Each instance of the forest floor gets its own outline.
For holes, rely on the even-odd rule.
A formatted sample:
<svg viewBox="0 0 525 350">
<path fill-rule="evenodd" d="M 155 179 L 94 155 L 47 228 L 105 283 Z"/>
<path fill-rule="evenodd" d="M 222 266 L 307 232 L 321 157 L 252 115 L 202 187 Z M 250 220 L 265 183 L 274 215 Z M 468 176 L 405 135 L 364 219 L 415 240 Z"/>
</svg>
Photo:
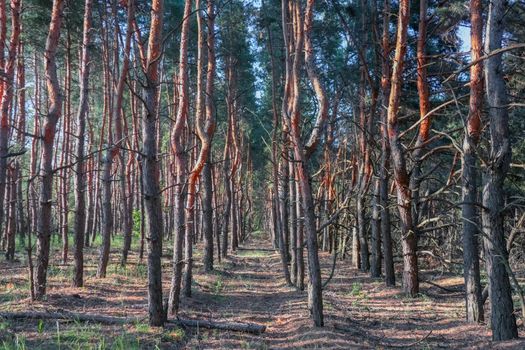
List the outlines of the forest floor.
<svg viewBox="0 0 525 350">
<path fill-rule="evenodd" d="M 492 344 L 488 325 L 470 325 L 465 323 L 461 276 L 434 271 L 424 271 L 422 277 L 444 288 L 422 282 L 420 297 L 415 299 L 406 298 L 399 288 L 386 288 L 381 279 L 374 279 L 349 267 L 349 261 L 337 262 L 335 275 L 324 291 L 325 328 L 313 328 L 308 316 L 306 292 L 287 287 L 282 276 L 279 256 L 265 240 L 253 239 L 217 266 L 214 273 L 204 275 L 200 261 L 200 249 L 195 250 L 196 267 L 192 298 L 183 298 L 181 308 L 181 316 L 187 318 L 256 323 L 268 327 L 262 335 L 203 329 L 179 329 L 163 330 L 149 327 L 146 320 L 122 326 L 112 326 L 89 323 L 33 320 L 17 321 L 0 319 L 0 349 L 171 349 L 393 349 L 525 349 L 525 340 Z M 59 249 L 55 246 L 55 254 L 50 266 L 48 296 L 46 302 L 31 302 L 28 296 L 28 278 L 23 254 L 18 255 L 19 261 L 12 263 L 0 261 L 0 311 L 56 311 L 65 310 L 74 312 L 127 317 L 147 317 L 146 288 L 146 265 L 138 262 L 137 254 L 132 254 L 127 268 L 119 268 L 117 247 L 113 251 L 107 279 L 94 278 L 98 251 L 89 247 L 86 256 L 86 288 L 69 288 L 72 274 L 72 264 L 57 264 L 60 259 Z M 165 293 L 169 288 L 171 264 L 168 253 L 163 259 Z M 329 254 L 321 253 L 324 278 L 329 274 L 332 263 Z M 522 326 L 519 335 L 525 336 Z"/>
</svg>

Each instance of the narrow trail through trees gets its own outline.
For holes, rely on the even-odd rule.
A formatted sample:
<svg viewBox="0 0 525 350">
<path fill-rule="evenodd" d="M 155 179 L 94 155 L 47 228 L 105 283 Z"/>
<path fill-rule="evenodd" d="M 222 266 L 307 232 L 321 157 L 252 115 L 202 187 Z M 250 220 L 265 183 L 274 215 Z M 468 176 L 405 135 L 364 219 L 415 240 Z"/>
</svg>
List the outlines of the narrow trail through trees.
<svg viewBox="0 0 525 350">
<path fill-rule="evenodd" d="M 60 334 L 81 333 L 95 344 L 103 337 L 110 339 L 116 335 L 128 337 L 131 343 L 145 347 L 158 345 L 162 349 L 237 349 L 241 348 L 272 349 L 320 348 L 325 349 L 426 348 L 462 348 L 466 345 L 484 348 L 496 346 L 490 341 L 490 331 L 486 325 L 466 324 L 464 318 L 463 282 L 461 276 L 450 274 L 437 275 L 434 271 L 421 271 L 422 279 L 433 283 L 421 283 L 421 298 L 406 298 L 400 287 L 386 288 L 381 279 L 374 279 L 347 264 L 337 261 L 334 276 L 324 290 L 326 313 L 325 328 L 312 327 L 308 312 L 306 292 L 288 286 L 280 269 L 280 252 L 272 248 L 267 237 L 254 237 L 240 245 L 237 251 L 217 265 L 212 273 L 204 273 L 201 257 L 202 250 L 199 244 L 194 251 L 195 271 L 191 298 L 182 297 L 179 318 L 191 319 L 266 325 L 266 331 L 260 335 L 212 329 L 183 328 L 184 335 L 179 339 L 166 338 L 171 331 L 145 327 L 147 280 L 145 265 L 138 261 L 138 255 L 132 250 L 127 268 L 121 268 L 116 248 L 111 252 L 108 268 L 108 279 L 95 278 L 97 250 L 91 247 L 86 249 L 86 265 L 85 288 L 63 287 L 73 273 L 72 266 L 56 264 L 61 258 L 60 251 L 57 247 L 52 255 L 53 268 L 50 274 L 48 299 L 44 302 L 31 302 L 24 287 L 28 284 L 24 261 L 0 262 L 0 270 L 10 272 L 0 277 L 0 286 L 7 291 L 0 297 L 0 312 L 69 312 L 105 316 L 145 319 L 143 324 L 113 325 L 60 321 Z M 0 320 L 9 323 L 10 330 L 26 336 L 26 346 L 33 348 L 56 342 L 57 321 L 45 319 L 40 333 L 39 320 Z M 332 256 L 322 251 L 320 255 L 323 283 L 327 279 L 332 267 Z M 521 339 L 499 344 L 497 349 L 519 348 L 525 346 L 525 341 Z M 163 268 L 169 269 L 171 265 L 169 254 L 165 254 L 162 259 Z M 170 280 L 168 272 L 163 279 L 164 291 L 169 287 Z M 62 345 L 67 348 L 67 337 L 63 336 Z"/>
<path fill-rule="evenodd" d="M 183 300 L 183 316 L 204 319 L 217 319 L 234 322 L 259 323 L 267 326 L 265 333 L 258 335 L 233 332 L 221 332 L 206 330 L 195 332 L 186 345 L 190 349 L 231 348 L 278 349 L 316 348 L 328 349 L 405 348 L 461 348 L 467 344 L 484 347 L 490 345 L 490 333 L 486 325 L 470 325 L 463 322 L 464 304 L 461 276 L 445 275 L 437 278 L 427 271 L 421 272 L 425 279 L 433 279 L 433 284 L 421 284 L 422 297 L 417 299 L 406 298 L 400 288 L 386 288 L 380 279 L 372 279 L 368 275 L 338 261 L 334 277 L 324 290 L 326 310 L 326 328 L 312 328 L 309 320 L 306 293 L 287 286 L 283 275 L 280 270 L 280 251 L 272 249 L 268 240 L 252 239 L 246 243 L 211 275 L 196 274 L 197 286 L 192 298 Z M 327 279 L 331 269 L 332 257 L 325 252 L 320 255 L 323 282 Z M 500 344 L 501 349 L 525 346 L 525 341 L 519 340 Z"/>
</svg>

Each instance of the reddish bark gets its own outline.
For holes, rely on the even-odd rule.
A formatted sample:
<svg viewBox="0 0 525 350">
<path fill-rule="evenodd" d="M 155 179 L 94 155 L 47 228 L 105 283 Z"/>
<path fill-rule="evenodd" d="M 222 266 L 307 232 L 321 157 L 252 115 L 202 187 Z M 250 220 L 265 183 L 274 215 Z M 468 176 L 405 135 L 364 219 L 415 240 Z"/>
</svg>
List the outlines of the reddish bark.
<svg viewBox="0 0 525 350">
<path fill-rule="evenodd" d="M 417 239 L 413 224 L 411 208 L 411 192 L 409 186 L 409 177 L 407 171 L 405 158 L 399 137 L 398 122 L 398 114 L 404 62 L 406 50 L 406 44 L 408 25 L 410 14 L 410 0 L 401 0 L 399 8 L 397 32 L 394 61 L 391 82 L 391 86 L 387 116 L 388 133 L 391 151 L 397 195 L 398 208 L 400 216 L 403 254 L 403 289 L 407 295 L 414 297 L 419 293 L 418 269 L 416 252 L 417 244 Z"/>
<path fill-rule="evenodd" d="M 480 322 L 484 319 L 480 277 L 479 248 L 478 244 L 479 228 L 479 215 L 476 203 L 478 201 L 480 176 L 478 168 L 476 150 L 480 134 L 481 120 L 481 115 L 483 104 L 483 64 L 480 62 L 471 66 L 470 71 L 470 90 L 469 113 L 466 123 L 466 129 L 463 141 L 462 168 L 462 200 L 463 248 L 464 274 L 466 298 L 466 318 L 468 322 Z M 482 4 L 481 0 L 470 0 L 471 39 L 471 61 L 476 62 L 482 55 L 482 41 L 483 33 Z"/>
<path fill-rule="evenodd" d="M 8 52 L 7 63 L 4 59 L 4 45 L 6 33 L 5 0 L 0 0 L 0 41 L 3 41 L 0 45 L 1 54 L 0 55 L 0 69 L 5 73 L 5 77 L 0 82 L 1 111 L 0 122 L 0 225 L 2 225 L 4 214 L 3 204 L 7 183 L 8 142 L 10 129 L 10 109 L 14 94 L 14 74 L 16 66 L 16 59 L 19 42 L 21 25 L 20 20 L 20 12 L 21 0 L 11 0 L 11 34 Z"/>
<path fill-rule="evenodd" d="M 209 31 L 208 44 L 209 46 L 208 55 L 211 47 L 211 57 L 208 57 L 208 67 L 206 87 L 206 104 L 204 114 L 202 109 L 204 100 L 202 92 L 202 81 L 203 59 L 204 43 L 201 14 L 197 12 L 198 36 L 197 81 L 196 130 L 201 146 L 197 159 L 189 175 L 188 184 L 188 190 L 186 206 L 186 222 L 191 222 L 194 212 L 197 181 L 208 159 L 211 147 L 211 143 L 215 129 L 215 123 L 213 103 L 213 90 L 215 67 L 213 32 L 213 19 Z M 191 296 L 192 270 L 193 261 L 192 254 L 192 236 L 188 225 L 186 225 L 185 246 L 185 258 L 186 262 L 184 291 L 186 296 Z M 208 2 L 208 8 L 212 13 L 208 12 L 208 16 L 214 16 L 213 11 L 213 1 Z M 200 12 L 200 1 L 197 0 L 197 11 Z"/>
</svg>

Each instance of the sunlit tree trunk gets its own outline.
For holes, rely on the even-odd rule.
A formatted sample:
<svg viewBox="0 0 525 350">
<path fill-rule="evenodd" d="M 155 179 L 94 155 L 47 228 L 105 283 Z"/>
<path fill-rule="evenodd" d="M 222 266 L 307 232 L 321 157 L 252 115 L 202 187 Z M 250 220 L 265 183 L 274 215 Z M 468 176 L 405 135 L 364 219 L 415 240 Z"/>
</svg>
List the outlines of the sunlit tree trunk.
<svg viewBox="0 0 525 350">
<path fill-rule="evenodd" d="M 215 128 L 215 122 L 213 100 L 213 91 L 215 64 L 213 34 L 213 1 L 209 0 L 208 7 L 208 16 L 211 16 L 211 23 L 208 35 L 208 44 L 212 44 L 208 49 L 209 56 L 211 51 L 211 57 L 208 58 L 208 68 L 206 86 L 206 101 L 204 98 L 202 91 L 202 79 L 203 61 L 204 41 L 201 14 L 197 12 L 198 32 L 198 61 L 197 68 L 198 70 L 196 120 L 196 131 L 201 144 L 201 148 L 196 161 L 189 175 L 187 200 L 186 205 L 186 222 L 192 221 L 195 202 L 197 181 L 208 159 L 211 148 L 211 144 Z M 192 242 L 192 235 L 187 224 L 185 239 L 185 257 L 186 263 L 185 273 L 184 294 L 189 297 L 191 294 L 192 272 L 193 261 L 192 252 L 193 247 Z M 200 0 L 197 0 L 197 10 L 200 12 Z M 208 197 L 210 201 L 209 205 L 211 208 L 211 188 Z M 205 110 L 202 109 L 205 101 Z M 208 224 L 212 221 L 210 216 Z M 213 227 L 209 227 L 210 233 Z M 210 43 L 210 35 L 212 39 Z"/>
<path fill-rule="evenodd" d="M 404 152 L 399 138 L 398 113 L 402 83 L 403 69 L 407 43 L 406 43 L 409 19 L 410 15 L 410 0 L 401 0 L 399 9 L 395 53 L 392 72 L 391 85 L 387 115 L 387 125 L 397 193 L 397 201 L 400 218 L 402 240 L 403 260 L 403 288 L 405 293 L 410 296 L 415 297 L 419 292 L 418 269 L 416 249 L 417 251 L 417 240 L 416 233 L 414 229 L 411 207 L 411 194 L 409 186 L 409 177 L 407 172 Z"/>
<path fill-rule="evenodd" d="M 45 53 L 45 72 L 49 102 L 49 109 L 45 119 L 42 131 L 40 162 L 41 185 L 40 202 L 40 207 L 38 212 L 37 235 L 38 236 L 37 247 L 36 275 L 35 280 L 35 299 L 42 299 L 46 293 L 47 270 L 49 262 L 49 258 L 51 227 L 52 205 L 53 165 L 54 142 L 57 123 L 61 116 L 62 112 L 62 96 L 57 75 L 56 54 L 59 40 L 65 0 L 54 0 L 52 9 L 50 26 L 46 42 Z"/>
<path fill-rule="evenodd" d="M 309 282 L 308 287 L 308 304 L 311 316 L 315 326 L 320 327 L 324 326 L 322 294 L 322 285 L 318 252 L 318 245 L 316 223 L 312 191 L 307 166 L 307 157 L 315 151 L 323 124 L 327 114 L 326 96 L 316 72 L 313 57 L 313 47 L 310 39 L 313 17 L 314 0 L 308 0 L 304 16 L 304 20 L 299 2 L 282 0 L 282 11 L 283 35 L 285 39 L 286 56 L 293 55 L 292 65 L 287 70 L 283 103 L 283 118 L 291 132 L 291 142 L 293 146 L 294 158 L 297 163 L 297 173 L 304 213 L 304 225 L 308 255 Z M 304 57 L 309 78 L 315 91 L 319 106 L 314 127 L 305 145 L 302 141 L 300 115 L 300 68 L 302 60 L 302 51 L 304 47 Z M 293 54 L 291 50 L 291 40 L 293 40 Z M 289 25 L 289 19 L 291 24 L 291 29 Z"/>
<path fill-rule="evenodd" d="M 12 106 L 15 89 L 14 84 L 14 74 L 16 66 L 16 60 L 21 30 L 20 16 L 21 4 L 21 0 L 11 0 L 10 4 L 11 12 L 11 35 L 9 44 L 7 61 L 4 61 L 4 45 L 6 33 L 6 19 L 5 0 L 0 0 L 0 38 L 3 42 L 0 45 L 1 54 L 0 55 L 0 68 L 5 74 L 0 83 L 1 112 L 0 121 L 0 226 L 3 224 L 4 210 L 3 206 L 7 182 L 8 145 L 10 130 L 10 107 Z M 8 203 L 11 199 L 7 198 Z"/>
<path fill-rule="evenodd" d="M 462 213 L 463 235 L 463 259 L 466 299 L 466 317 L 468 322 L 481 322 L 484 318 L 480 279 L 479 246 L 479 217 L 477 206 L 479 195 L 478 189 L 480 177 L 477 162 L 476 147 L 479 140 L 481 125 L 481 116 L 483 104 L 483 66 L 480 62 L 470 67 L 470 93 L 469 112 L 463 141 L 462 176 Z M 477 61 L 482 55 L 482 33 L 483 29 L 482 6 L 481 0 L 470 0 L 471 39 L 471 62 Z"/>
</svg>

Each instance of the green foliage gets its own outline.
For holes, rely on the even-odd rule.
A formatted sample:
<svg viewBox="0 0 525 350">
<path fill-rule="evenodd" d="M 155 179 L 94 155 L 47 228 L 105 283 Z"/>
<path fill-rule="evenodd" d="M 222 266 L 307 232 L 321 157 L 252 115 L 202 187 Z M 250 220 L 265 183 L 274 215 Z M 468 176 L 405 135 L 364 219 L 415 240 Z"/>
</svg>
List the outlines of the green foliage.
<svg viewBox="0 0 525 350">
<path fill-rule="evenodd" d="M 26 346 L 26 341 L 25 337 L 17 335 L 15 335 L 14 339 L 2 341 L 2 350 L 24 350 L 28 349 L 27 344 Z"/>
<path fill-rule="evenodd" d="M 42 334 L 44 330 L 45 324 L 45 323 L 42 319 L 38 320 L 37 328 L 37 332 L 40 334 Z"/>
<path fill-rule="evenodd" d="M 352 285 L 352 289 L 350 292 L 351 295 L 354 296 L 361 296 L 362 294 L 362 284 L 358 282 L 354 282 Z"/>
<path fill-rule="evenodd" d="M 221 275 L 218 275 L 213 287 L 213 291 L 215 295 L 220 295 L 224 288 L 224 283 Z"/>
<path fill-rule="evenodd" d="M 262 258 L 267 257 L 273 254 L 273 252 L 265 251 L 261 250 L 257 250 L 253 249 L 255 250 L 239 250 L 236 254 L 240 257 L 255 258 Z"/>
</svg>

